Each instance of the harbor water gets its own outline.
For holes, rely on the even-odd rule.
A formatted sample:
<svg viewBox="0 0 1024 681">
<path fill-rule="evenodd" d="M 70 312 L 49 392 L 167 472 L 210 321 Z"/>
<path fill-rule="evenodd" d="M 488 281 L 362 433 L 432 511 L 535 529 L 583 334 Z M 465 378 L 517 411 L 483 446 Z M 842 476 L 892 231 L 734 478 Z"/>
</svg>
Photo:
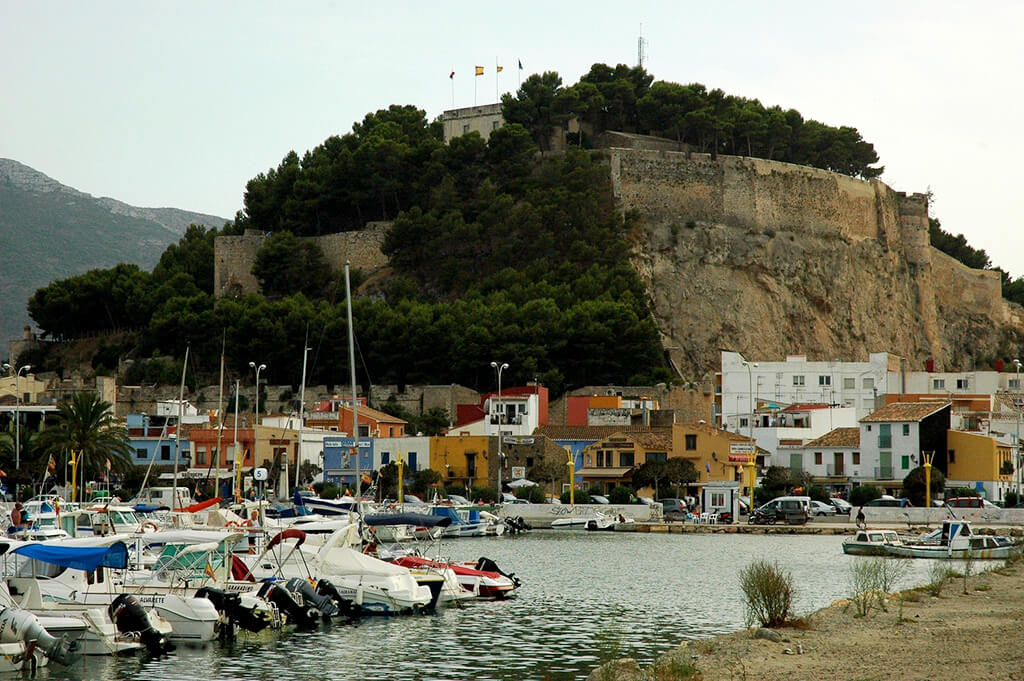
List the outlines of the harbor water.
<svg viewBox="0 0 1024 681">
<path fill-rule="evenodd" d="M 734 631 L 744 626 L 743 600 L 738 581 L 739 571 L 755 559 L 772 559 L 791 572 L 796 589 L 796 614 L 811 612 L 848 595 L 851 558 L 842 553 L 840 536 L 622 533 L 547 530 L 516 537 L 461 539 L 441 543 L 440 555 L 464 561 L 486 556 L 524 581 L 515 598 L 504 601 L 473 602 L 432 615 L 385 618 L 365 618 L 353 624 L 335 623 L 310 631 L 240 633 L 234 642 L 195 649 L 181 648 L 165 657 L 89 658 L 70 667 L 41 668 L 35 678 L 59 681 L 85 679 L 136 681 L 265 679 L 274 681 L 316 678 L 375 680 L 379 679 L 556 681 L 584 679 L 601 662 L 618 657 L 634 657 L 643 665 L 683 641 Z M 927 582 L 929 560 L 910 561 L 902 588 Z"/>
</svg>

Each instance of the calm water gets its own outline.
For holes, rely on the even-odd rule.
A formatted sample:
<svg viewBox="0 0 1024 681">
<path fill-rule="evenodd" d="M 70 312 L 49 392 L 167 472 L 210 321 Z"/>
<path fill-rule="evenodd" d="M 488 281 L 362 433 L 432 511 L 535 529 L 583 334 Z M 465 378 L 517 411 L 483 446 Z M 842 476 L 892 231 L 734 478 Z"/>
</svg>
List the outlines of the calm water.
<svg viewBox="0 0 1024 681">
<path fill-rule="evenodd" d="M 684 640 L 733 631 L 743 627 L 743 607 L 737 572 L 754 559 L 773 559 L 791 571 L 797 586 L 796 611 L 802 613 L 818 609 L 847 594 L 849 557 L 841 553 L 842 536 L 685 535 L 535 531 L 527 536 L 453 540 L 442 544 L 442 555 L 458 559 L 493 558 L 505 571 L 513 571 L 525 582 L 517 598 L 501 602 L 474 602 L 429 616 L 394 618 L 366 618 L 353 625 L 327 625 L 313 632 L 266 632 L 256 635 L 240 632 L 237 642 L 200 649 L 180 649 L 163 660 L 136 657 L 122 659 L 90 658 L 70 669 L 57 667 L 40 670 L 39 679 L 99 679 L 142 681 L 264 679 L 277 681 L 317 678 L 460 680 L 560 681 L 585 678 L 595 666 L 612 657 L 631 656 L 644 663 Z M 927 582 L 928 561 L 912 561 L 904 586 Z"/>
</svg>

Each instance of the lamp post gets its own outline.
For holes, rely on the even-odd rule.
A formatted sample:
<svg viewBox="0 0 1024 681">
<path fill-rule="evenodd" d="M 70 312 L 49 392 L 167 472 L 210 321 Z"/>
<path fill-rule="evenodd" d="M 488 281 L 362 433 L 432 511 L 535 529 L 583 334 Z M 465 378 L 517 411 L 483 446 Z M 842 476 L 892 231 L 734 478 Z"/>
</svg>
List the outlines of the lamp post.
<svg viewBox="0 0 1024 681">
<path fill-rule="evenodd" d="M 1020 390 L 1020 373 L 1022 362 L 1018 359 L 1014 359 L 1013 362 L 1016 368 L 1017 382 L 1017 396 L 1013 401 L 1016 414 L 1016 434 L 1014 446 L 1015 458 L 1015 477 L 1016 481 L 1015 488 L 1016 493 L 1019 499 L 1021 488 L 1021 474 L 1020 469 L 1021 465 L 1020 448 L 1020 423 L 1021 419 Z"/>
<path fill-rule="evenodd" d="M 15 415 L 15 454 L 16 462 L 15 466 L 16 470 L 20 470 L 20 408 L 21 404 L 20 379 L 22 372 L 27 372 L 31 369 L 31 365 L 26 364 L 16 370 L 15 375 L 16 408 Z M 10 365 L 6 364 L 3 366 L 8 369 L 14 369 Z"/>
<path fill-rule="evenodd" d="M 756 362 L 752 363 L 743 359 L 742 364 L 748 370 L 748 395 L 751 411 L 748 423 L 748 437 L 750 441 L 751 449 L 749 456 L 748 466 L 750 471 L 748 508 L 753 509 L 753 494 L 756 483 L 756 447 L 753 435 L 753 423 L 755 408 L 753 400 L 752 368 L 759 367 Z"/>
<path fill-rule="evenodd" d="M 503 455 L 501 450 L 502 438 L 500 425 L 502 420 L 501 407 L 501 375 L 503 370 L 509 368 L 508 363 L 500 363 L 493 361 L 489 364 L 495 369 L 497 374 L 498 426 L 498 465 L 497 482 L 499 497 L 501 500 L 502 474 Z"/>
<path fill-rule="evenodd" d="M 256 388 L 254 404 L 254 415 L 253 430 L 254 434 L 253 451 L 253 466 L 255 470 L 257 459 L 258 433 L 259 394 L 259 380 L 261 371 L 267 368 L 265 364 L 256 365 L 255 362 L 250 361 L 249 366 L 255 369 L 255 376 Z M 239 456 L 236 451 L 236 458 Z"/>
</svg>

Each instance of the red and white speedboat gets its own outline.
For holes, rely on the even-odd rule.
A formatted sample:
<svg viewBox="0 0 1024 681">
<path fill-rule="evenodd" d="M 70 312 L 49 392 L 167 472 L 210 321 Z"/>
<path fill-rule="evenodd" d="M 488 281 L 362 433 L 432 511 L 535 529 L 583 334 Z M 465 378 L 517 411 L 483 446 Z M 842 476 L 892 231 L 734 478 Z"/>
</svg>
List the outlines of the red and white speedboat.
<svg viewBox="0 0 1024 681">
<path fill-rule="evenodd" d="M 494 562 L 486 558 L 482 558 L 474 562 L 445 562 L 412 555 L 405 555 L 394 559 L 393 562 L 406 568 L 427 568 L 450 569 L 455 575 L 462 588 L 481 598 L 505 598 L 520 586 L 520 581 L 512 574 L 507 574 L 501 571 Z"/>
</svg>

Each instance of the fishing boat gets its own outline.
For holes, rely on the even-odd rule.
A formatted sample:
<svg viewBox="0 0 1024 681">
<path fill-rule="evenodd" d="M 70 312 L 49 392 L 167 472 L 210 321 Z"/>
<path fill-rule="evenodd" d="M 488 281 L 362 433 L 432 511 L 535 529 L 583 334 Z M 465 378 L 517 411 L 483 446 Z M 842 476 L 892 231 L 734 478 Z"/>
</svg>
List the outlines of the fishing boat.
<svg viewBox="0 0 1024 681">
<path fill-rule="evenodd" d="M 888 546 L 902 545 L 903 541 L 897 532 L 892 530 L 858 530 L 855 535 L 843 541 L 843 553 L 851 555 L 884 556 L 889 555 Z"/>
<path fill-rule="evenodd" d="M 1021 544 L 1007 537 L 980 535 L 973 532 L 969 522 L 957 519 L 948 519 L 943 522 L 942 528 L 935 533 L 936 543 L 924 541 L 897 545 L 887 545 L 886 550 L 890 555 L 915 558 L 950 559 L 1004 559 L 1021 552 Z"/>
</svg>

